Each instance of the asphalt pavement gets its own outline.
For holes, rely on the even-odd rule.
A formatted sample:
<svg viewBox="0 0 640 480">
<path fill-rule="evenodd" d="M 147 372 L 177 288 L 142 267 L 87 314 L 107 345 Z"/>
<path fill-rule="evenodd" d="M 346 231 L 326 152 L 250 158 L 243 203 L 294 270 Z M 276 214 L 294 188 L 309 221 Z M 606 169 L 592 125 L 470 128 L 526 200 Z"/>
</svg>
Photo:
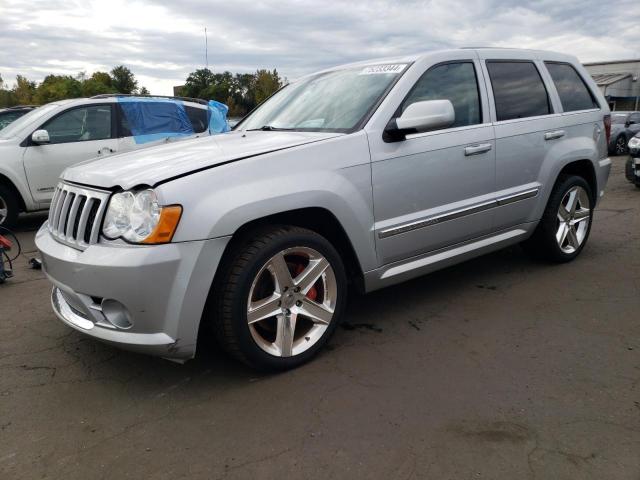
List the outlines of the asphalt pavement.
<svg viewBox="0 0 640 480">
<path fill-rule="evenodd" d="M 50 286 L 41 271 L 28 269 L 28 257 L 34 256 L 33 231 L 45 218 L 40 214 L 22 218 L 19 235 L 27 253 L 16 261 L 15 277 L 0 287 L 0 478 L 5 479 L 361 479 L 640 479 L 640 191 L 624 179 L 624 157 L 617 157 L 605 197 L 596 213 L 589 243 L 577 261 L 560 266 L 533 262 L 516 246 L 418 279 L 350 300 L 344 326 L 337 331 L 328 348 L 303 368 L 277 375 L 259 375 L 213 350 L 183 365 L 121 351 L 79 334 L 56 320 L 49 303 Z"/>
</svg>

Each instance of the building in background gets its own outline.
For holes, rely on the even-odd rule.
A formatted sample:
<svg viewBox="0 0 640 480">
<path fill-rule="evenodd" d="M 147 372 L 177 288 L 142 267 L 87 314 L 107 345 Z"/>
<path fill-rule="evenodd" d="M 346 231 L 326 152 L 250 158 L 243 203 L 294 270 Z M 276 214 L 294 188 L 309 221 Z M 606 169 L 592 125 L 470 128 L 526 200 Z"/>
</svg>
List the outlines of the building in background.
<svg viewBox="0 0 640 480">
<path fill-rule="evenodd" d="M 627 111 L 637 111 L 640 107 L 640 59 L 635 60 L 623 60 L 587 63 L 583 65 L 591 75 L 603 94 L 607 100 L 612 110 Z"/>
</svg>

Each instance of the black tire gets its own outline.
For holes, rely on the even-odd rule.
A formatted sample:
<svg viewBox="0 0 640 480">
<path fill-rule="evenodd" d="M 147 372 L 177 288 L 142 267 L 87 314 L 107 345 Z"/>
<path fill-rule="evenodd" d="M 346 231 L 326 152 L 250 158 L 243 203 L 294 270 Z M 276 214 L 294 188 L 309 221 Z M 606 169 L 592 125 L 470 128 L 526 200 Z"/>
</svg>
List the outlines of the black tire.
<svg viewBox="0 0 640 480">
<path fill-rule="evenodd" d="M 579 255 L 587 243 L 593 219 L 593 198 L 592 189 L 584 178 L 574 175 L 560 176 L 557 180 L 549 199 L 546 207 L 533 235 L 523 243 L 523 248 L 535 258 L 556 263 L 563 263 L 571 261 Z M 584 239 L 578 248 L 573 253 L 567 253 L 561 249 L 555 236 L 559 226 L 558 213 L 561 202 L 569 190 L 577 186 L 582 187 L 588 195 L 590 218 Z"/>
<path fill-rule="evenodd" d="M 231 355 L 254 369 L 265 371 L 282 371 L 297 367 L 310 360 L 329 340 L 340 320 L 346 300 L 347 292 L 347 282 L 345 269 L 342 260 L 333 246 L 325 238 L 310 230 L 292 226 L 273 226 L 255 232 L 235 246 L 223 263 L 214 283 L 208 316 L 205 321 L 209 321 L 218 344 Z M 253 282 L 260 270 L 274 255 L 286 249 L 295 247 L 309 247 L 320 253 L 330 264 L 335 275 L 338 295 L 332 319 L 323 334 L 315 344 L 300 354 L 286 357 L 272 355 L 263 350 L 252 337 L 247 320 L 247 303 Z"/>
<path fill-rule="evenodd" d="M 631 183 L 636 183 L 636 178 L 635 173 L 633 167 L 633 158 L 629 158 L 625 163 L 625 175 L 628 181 L 633 182 Z"/>
<path fill-rule="evenodd" d="M 628 153 L 627 140 L 625 135 L 621 134 L 616 138 L 616 142 L 614 144 L 613 154 L 616 155 L 623 155 L 627 153 Z"/>
<path fill-rule="evenodd" d="M 0 184 L 0 211 L 6 208 L 7 212 L 6 216 L 1 214 L 0 219 L 0 226 L 7 228 L 13 228 L 16 224 L 20 208 L 18 199 L 16 197 L 12 189 L 3 184 Z"/>
</svg>

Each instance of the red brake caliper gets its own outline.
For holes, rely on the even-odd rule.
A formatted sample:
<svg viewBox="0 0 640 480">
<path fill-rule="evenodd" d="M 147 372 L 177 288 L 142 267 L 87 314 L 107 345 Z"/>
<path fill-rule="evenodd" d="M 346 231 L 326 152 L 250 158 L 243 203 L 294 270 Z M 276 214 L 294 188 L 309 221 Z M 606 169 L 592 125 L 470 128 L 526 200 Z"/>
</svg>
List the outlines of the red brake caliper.
<svg viewBox="0 0 640 480">
<path fill-rule="evenodd" d="M 306 297 L 316 302 L 318 293 L 316 287 L 314 286 L 307 292 Z M 294 274 L 297 276 L 303 272 L 305 268 L 304 266 L 300 264 L 296 264 L 294 268 Z"/>
</svg>

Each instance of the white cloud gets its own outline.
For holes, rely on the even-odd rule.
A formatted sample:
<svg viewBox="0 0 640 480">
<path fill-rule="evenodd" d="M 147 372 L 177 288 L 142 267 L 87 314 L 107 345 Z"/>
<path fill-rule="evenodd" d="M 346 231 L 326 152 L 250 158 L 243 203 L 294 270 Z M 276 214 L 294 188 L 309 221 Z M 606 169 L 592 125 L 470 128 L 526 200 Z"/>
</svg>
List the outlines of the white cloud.
<svg viewBox="0 0 640 480">
<path fill-rule="evenodd" d="M 173 85 L 182 83 L 189 72 L 204 65 L 204 26 L 209 31 L 209 63 L 215 70 L 252 71 L 258 68 L 276 68 L 289 79 L 334 64 L 381 56 L 414 53 L 435 48 L 466 46 L 502 46 L 540 48 L 572 53 L 584 61 L 640 57 L 636 33 L 640 15 L 640 3 L 635 0 L 618 0 L 614 9 L 606 2 L 591 0 L 537 0 L 523 3 L 517 0 L 434 0 L 428 1 L 356 0 L 350 1 L 288 0 L 272 1 L 238 0 L 229 1 L 185 0 L 178 2 L 70 0 L 0 0 L 0 73 L 7 82 L 20 73 L 34 80 L 41 80 L 47 72 L 71 74 L 109 69 L 118 64 L 129 65 L 143 85 L 158 94 L 171 94 Z"/>
</svg>

